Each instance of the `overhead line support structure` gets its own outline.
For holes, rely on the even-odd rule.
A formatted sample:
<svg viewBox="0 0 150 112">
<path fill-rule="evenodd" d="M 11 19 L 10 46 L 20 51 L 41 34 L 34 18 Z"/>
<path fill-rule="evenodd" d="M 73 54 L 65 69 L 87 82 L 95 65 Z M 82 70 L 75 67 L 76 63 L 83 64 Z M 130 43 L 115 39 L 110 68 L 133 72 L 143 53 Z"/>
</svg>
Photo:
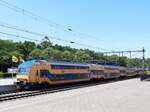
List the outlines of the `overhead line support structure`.
<svg viewBox="0 0 150 112">
<path fill-rule="evenodd" d="M 140 53 L 141 51 L 142 55 L 142 62 L 143 70 L 145 70 L 145 54 L 146 50 L 144 48 L 144 46 L 142 50 L 129 50 L 119 51 L 105 52 L 100 52 L 103 53 L 105 55 L 111 54 L 115 54 L 114 53 L 119 55 L 119 60 L 121 56 L 122 58 L 124 55 L 124 53 L 129 53 L 130 55 L 130 60 L 132 57 L 132 53 Z M 121 55 L 120 56 L 120 54 L 121 54 Z"/>
</svg>

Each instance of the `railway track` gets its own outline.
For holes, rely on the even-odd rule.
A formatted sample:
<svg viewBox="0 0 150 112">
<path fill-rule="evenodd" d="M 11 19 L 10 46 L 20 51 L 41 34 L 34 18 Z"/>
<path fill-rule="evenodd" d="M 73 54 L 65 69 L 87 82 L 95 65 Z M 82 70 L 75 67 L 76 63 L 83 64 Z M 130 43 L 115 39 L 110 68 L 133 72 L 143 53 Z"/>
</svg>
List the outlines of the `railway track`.
<svg viewBox="0 0 150 112">
<path fill-rule="evenodd" d="M 50 88 L 38 90 L 28 91 L 17 92 L 17 91 L 10 93 L 0 95 L 0 102 L 3 102 L 17 99 L 29 97 L 41 95 L 46 94 L 58 92 L 69 90 L 74 89 L 86 87 L 99 85 L 102 84 L 106 84 L 115 82 L 120 81 L 126 80 L 131 78 L 122 78 L 117 80 L 116 80 L 98 81 L 94 82 L 96 81 L 84 82 L 80 83 L 72 84 L 67 85 L 67 84 L 55 86 L 53 86 Z"/>
</svg>

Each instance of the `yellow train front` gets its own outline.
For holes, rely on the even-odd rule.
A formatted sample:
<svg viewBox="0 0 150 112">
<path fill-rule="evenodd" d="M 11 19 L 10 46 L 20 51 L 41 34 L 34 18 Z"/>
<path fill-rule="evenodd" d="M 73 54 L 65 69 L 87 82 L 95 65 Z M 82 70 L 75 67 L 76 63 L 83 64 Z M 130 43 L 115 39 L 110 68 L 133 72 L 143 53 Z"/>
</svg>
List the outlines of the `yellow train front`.
<svg viewBox="0 0 150 112">
<path fill-rule="evenodd" d="M 62 63 L 49 63 L 44 60 L 30 60 L 32 61 L 27 61 L 19 65 L 18 69 L 18 73 L 16 77 L 17 79 L 16 85 L 18 89 L 27 89 L 34 85 L 45 84 L 53 85 L 54 84 L 70 83 L 74 82 L 89 81 L 90 79 L 90 73 L 89 66 L 85 64 L 80 64 Z"/>
</svg>

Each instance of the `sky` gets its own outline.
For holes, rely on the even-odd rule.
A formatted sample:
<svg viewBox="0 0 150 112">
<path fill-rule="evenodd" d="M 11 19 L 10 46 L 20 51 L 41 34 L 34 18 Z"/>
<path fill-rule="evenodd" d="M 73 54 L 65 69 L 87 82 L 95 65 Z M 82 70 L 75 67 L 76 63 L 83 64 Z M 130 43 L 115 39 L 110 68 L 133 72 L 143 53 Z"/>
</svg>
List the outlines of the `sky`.
<svg viewBox="0 0 150 112">
<path fill-rule="evenodd" d="M 75 42 L 81 44 L 91 45 L 89 46 L 85 46 L 68 43 L 50 38 L 51 41 L 55 44 L 65 45 L 77 48 L 86 48 L 97 51 L 102 52 L 108 51 L 129 50 L 136 50 L 144 48 L 146 49 L 146 57 L 150 57 L 150 13 L 149 15 L 150 9 L 150 0 L 2 0 L 38 15 L 45 19 L 42 21 L 38 21 L 37 18 L 32 18 L 28 16 L 22 10 L 21 12 L 15 11 L 9 8 L 0 0 L 0 24 L 8 24 L 18 26 L 26 29 L 32 31 L 42 33 L 51 37 L 55 37 Z M 38 39 L 40 40 L 44 37 L 40 36 L 37 36 L 25 33 L 10 29 L 2 27 L 0 27 L 0 31 L 23 36 L 28 37 L 34 39 Z M 15 38 L 17 37 L 8 36 L 0 34 L 0 38 L 5 39 L 10 39 L 16 41 L 23 41 L 23 39 Z M 137 57 L 141 56 L 141 54 L 136 53 L 132 55 Z M 73 31 L 69 31 L 68 29 L 69 28 Z"/>
</svg>

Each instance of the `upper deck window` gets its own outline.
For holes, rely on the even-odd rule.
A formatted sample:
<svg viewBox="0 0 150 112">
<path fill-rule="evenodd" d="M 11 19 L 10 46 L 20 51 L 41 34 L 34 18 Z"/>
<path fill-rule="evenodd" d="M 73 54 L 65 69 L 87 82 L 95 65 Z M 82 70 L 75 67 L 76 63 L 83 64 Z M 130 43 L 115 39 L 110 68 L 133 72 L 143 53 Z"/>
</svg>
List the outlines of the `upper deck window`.
<svg viewBox="0 0 150 112">
<path fill-rule="evenodd" d="M 105 67 L 106 70 L 118 70 L 118 68 L 117 68 Z"/>
<path fill-rule="evenodd" d="M 51 65 L 51 68 L 54 69 L 88 69 L 90 67 L 86 66 L 81 66 L 67 65 Z"/>
</svg>

